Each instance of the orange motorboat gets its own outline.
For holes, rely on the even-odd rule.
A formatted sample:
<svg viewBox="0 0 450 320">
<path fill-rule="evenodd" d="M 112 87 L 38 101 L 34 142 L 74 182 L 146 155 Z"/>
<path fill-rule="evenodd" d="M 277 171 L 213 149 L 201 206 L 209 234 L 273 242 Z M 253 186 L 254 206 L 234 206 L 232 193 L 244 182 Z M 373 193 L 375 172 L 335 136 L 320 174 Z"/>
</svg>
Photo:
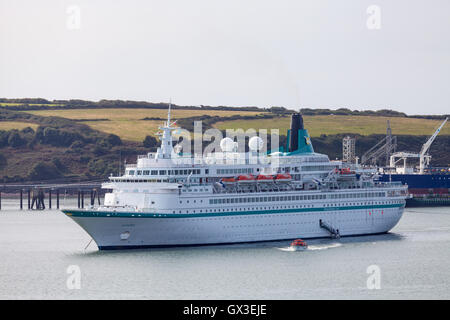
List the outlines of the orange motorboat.
<svg viewBox="0 0 450 320">
<path fill-rule="evenodd" d="M 304 240 L 300 239 L 296 239 L 291 243 L 290 248 L 296 251 L 305 250 L 306 250 L 308 246 L 306 242 Z"/>
</svg>

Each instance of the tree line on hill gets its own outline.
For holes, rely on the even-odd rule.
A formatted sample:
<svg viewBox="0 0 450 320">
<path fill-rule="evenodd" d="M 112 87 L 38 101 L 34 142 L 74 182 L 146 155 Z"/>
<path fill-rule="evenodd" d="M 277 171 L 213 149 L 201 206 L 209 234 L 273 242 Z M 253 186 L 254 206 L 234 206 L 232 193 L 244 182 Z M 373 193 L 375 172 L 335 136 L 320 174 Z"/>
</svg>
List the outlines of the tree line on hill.
<svg viewBox="0 0 450 320">
<path fill-rule="evenodd" d="M 167 109 L 169 104 L 163 102 L 155 103 L 143 101 L 115 100 L 108 100 L 104 99 L 97 102 L 86 100 L 75 99 L 63 100 L 49 100 L 41 98 L 18 98 L 14 99 L 0 98 L 0 104 L 7 104 L 0 107 L 9 110 L 23 111 L 28 110 L 50 110 L 73 109 L 119 108 L 138 108 L 161 109 Z M 327 108 L 302 108 L 298 111 L 305 115 L 345 115 L 368 116 L 403 117 L 407 117 L 431 119 L 443 119 L 450 115 L 408 115 L 402 112 L 386 109 L 379 110 L 375 111 L 371 110 L 352 110 L 348 108 L 338 108 L 334 110 Z M 184 106 L 172 104 L 172 109 L 203 110 L 210 110 L 260 112 L 267 112 L 279 115 L 288 115 L 296 111 L 280 106 L 274 106 L 266 108 L 262 108 L 254 106 L 242 106 L 238 107 L 226 106 L 207 106 L 203 105 L 197 106 Z M 7 105 L 9 103 L 15 105 Z"/>
</svg>

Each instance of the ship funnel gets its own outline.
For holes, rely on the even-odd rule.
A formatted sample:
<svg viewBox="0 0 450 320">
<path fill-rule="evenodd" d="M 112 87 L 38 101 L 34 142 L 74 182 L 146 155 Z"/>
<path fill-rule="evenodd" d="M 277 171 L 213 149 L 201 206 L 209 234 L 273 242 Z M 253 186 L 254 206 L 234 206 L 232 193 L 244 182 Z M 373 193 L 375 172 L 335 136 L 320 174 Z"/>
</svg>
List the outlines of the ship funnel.
<svg viewBox="0 0 450 320">
<path fill-rule="evenodd" d="M 303 118 L 300 113 L 294 113 L 291 117 L 291 124 L 290 129 L 288 132 L 288 151 L 291 153 L 309 153 L 314 152 L 310 139 L 309 135 L 307 131 L 304 127 Z"/>
</svg>

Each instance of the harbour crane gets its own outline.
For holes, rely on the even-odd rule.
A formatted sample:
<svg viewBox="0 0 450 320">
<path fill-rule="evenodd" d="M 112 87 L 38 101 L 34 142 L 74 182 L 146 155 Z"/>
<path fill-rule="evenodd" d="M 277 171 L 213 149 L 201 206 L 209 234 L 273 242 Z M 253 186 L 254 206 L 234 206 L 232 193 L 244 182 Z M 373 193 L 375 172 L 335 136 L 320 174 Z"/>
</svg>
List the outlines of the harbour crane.
<svg viewBox="0 0 450 320">
<path fill-rule="evenodd" d="M 424 173 L 424 170 L 429 164 L 431 157 L 428 153 L 429 148 L 449 118 L 447 117 L 441 124 L 434 133 L 422 147 L 420 153 L 404 152 L 398 152 L 391 155 L 390 160 L 390 168 L 394 168 L 396 163 L 400 160 L 403 160 L 404 162 L 403 168 L 399 168 L 398 173 L 402 173 L 404 174 L 409 173 L 405 171 L 407 171 L 406 162 L 407 158 L 419 158 L 419 173 L 422 174 Z"/>
</svg>

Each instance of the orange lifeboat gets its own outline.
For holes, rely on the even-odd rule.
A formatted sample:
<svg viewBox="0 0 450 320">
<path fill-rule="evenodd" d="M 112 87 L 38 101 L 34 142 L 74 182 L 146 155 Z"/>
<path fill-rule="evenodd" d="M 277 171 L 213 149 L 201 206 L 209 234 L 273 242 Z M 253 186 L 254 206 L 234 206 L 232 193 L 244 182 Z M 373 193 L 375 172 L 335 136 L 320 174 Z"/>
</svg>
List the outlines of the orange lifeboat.
<svg viewBox="0 0 450 320">
<path fill-rule="evenodd" d="M 263 182 L 261 183 L 268 182 L 273 182 L 273 176 L 271 175 L 265 175 L 259 174 L 261 175 L 258 175 L 256 179 L 259 182 Z"/>
<path fill-rule="evenodd" d="M 229 177 L 231 178 L 222 178 L 221 181 L 223 184 L 232 184 L 236 183 L 236 179 L 233 177 Z"/>
<path fill-rule="evenodd" d="M 352 171 L 348 168 L 343 168 L 338 170 L 338 179 L 341 180 L 351 180 L 355 179 L 356 176 L 355 171 Z"/>
<path fill-rule="evenodd" d="M 342 174 L 354 174 L 355 172 L 350 170 L 349 168 L 341 168 L 343 169 L 339 169 L 339 173 Z"/>
<path fill-rule="evenodd" d="M 292 176 L 289 174 L 277 174 L 275 177 L 275 181 L 278 182 L 290 182 L 292 180 Z"/>
<path fill-rule="evenodd" d="M 255 182 L 255 176 L 254 176 L 250 174 L 246 175 L 239 175 L 237 178 L 237 182 L 242 183 L 250 183 Z"/>
</svg>

